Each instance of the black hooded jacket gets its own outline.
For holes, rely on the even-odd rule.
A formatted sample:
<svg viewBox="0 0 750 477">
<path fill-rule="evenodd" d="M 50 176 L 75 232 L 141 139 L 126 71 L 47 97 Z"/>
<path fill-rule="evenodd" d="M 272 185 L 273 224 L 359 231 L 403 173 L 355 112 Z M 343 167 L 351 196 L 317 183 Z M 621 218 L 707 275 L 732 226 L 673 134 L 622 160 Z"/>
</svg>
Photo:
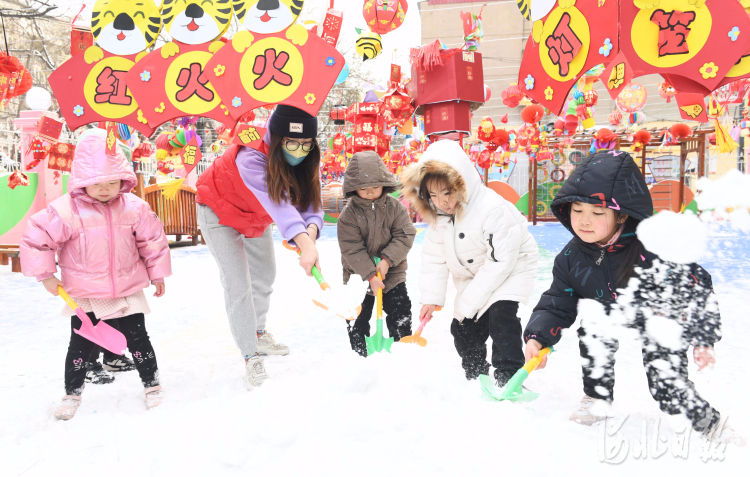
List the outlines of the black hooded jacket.
<svg viewBox="0 0 750 477">
<path fill-rule="evenodd" d="M 653 306 L 656 298 L 661 297 L 665 288 L 653 280 L 663 275 L 644 273 L 656 260 L 661 264 L 665 263 L 643 248 L 635 233 L 638 223 L 654 213 L 650 193 L 638 167 L 629 154 L 619 151 L 603 151 L 587 157 L 573 172 L 550 205 L 558 220 L 575 235 L 556 257 L 553 268 L 553 283 L 541 297 L 532 314 L 524 332 L 524 340 L 535 339 L 545 346 L 555 345 L 561 338 L 561 329 L 570 327 L 576 320 L 578 299 L 595 299 L 609 310 L 618 298 L 617 288 L 626 286 L 629 276 L 638 276 L 641 280 L 637 291 L 628 295 L 632 306 Z M 605 248 L 582 241 L 573 231 L 570 219 L 571 204 L 576 201 L 604 206 L 628 215 L 623 231 L 617 242 Z M 710 274 L 697 264 L 681 265 L 682 274 L 673 278 L 681 283 L 699 284 L 687 294 L 694 304 L 691 309 L 706 309 L 712 293 Z M 717 308 L 715 320 L 709 320 L 717 325 L 696 326 L 690 338 L 694 343 L 710 344 L 719 339 Z M 643 313 L 636 314 L 642 320 Z M 687 275 L 691 279 L 682 280 Z"/>
</svg>

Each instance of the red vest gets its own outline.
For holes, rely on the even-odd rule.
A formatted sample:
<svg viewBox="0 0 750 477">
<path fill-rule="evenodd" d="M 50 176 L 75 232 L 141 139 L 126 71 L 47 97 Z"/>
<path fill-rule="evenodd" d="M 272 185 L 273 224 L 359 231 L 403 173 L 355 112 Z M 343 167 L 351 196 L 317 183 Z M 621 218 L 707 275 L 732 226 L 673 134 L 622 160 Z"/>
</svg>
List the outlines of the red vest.
<svg viewBox="0 0 750 477">
<path fill-rule="evenodd" d="M 219 217 L 220 224 L 234 228 L 240 233 L 250 238 L 261 236 L 265 230 L 273 221 L 251 191 L 245 185 L 239 173 L 235 160 L 241 146 L 233 143 L 199 178 L 196 185 L 197 191 L 196 201 L 211 208 L 214 213 Z"/>
</svg>

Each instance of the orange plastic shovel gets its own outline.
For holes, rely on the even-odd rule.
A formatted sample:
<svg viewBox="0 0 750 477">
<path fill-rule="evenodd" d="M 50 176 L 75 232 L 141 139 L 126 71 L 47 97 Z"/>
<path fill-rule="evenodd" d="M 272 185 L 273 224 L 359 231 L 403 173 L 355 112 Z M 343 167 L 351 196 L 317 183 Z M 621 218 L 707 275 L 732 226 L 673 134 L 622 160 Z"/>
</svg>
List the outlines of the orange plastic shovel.
<svg viewBox="0 0 750 477">
<path fill-rule="evenodd" d="M 427 340 L 421 336 L 421 333 L 426 324 L 429 320 L 424 318 L 421 322 L 419 327 L 416 332 L 412 335 L 401 338 L 399 342 L 406 343 L 413 343 L 423 347 L 425 347 L 427 343 Z M 440 311 L 443 307 L 437 307 L 435 311 Z"/>
</svg>

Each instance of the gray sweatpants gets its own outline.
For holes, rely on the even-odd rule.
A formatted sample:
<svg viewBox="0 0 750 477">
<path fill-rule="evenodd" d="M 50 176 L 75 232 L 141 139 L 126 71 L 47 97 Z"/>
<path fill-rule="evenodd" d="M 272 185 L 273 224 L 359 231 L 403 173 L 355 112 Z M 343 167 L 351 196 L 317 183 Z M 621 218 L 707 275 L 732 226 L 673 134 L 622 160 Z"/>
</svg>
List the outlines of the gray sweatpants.
<svg viewBox="0 0 750 477">
<path fill-rule="evenodd" d="M 268 227 L 261 237 L 247 238 L 232 227 L 219 224 L 219 218 L 208 206 L 197 204 L 197 217 L 201 232 L 211 253 L 219 266 L 221 282 L 224 289 L 225 306 L 233 337 L 243 356 L 251 356 L 257 352 L 257 330 L 264 330 L 276 271 L 272 235 L 272 227 Z"/>
</svg>

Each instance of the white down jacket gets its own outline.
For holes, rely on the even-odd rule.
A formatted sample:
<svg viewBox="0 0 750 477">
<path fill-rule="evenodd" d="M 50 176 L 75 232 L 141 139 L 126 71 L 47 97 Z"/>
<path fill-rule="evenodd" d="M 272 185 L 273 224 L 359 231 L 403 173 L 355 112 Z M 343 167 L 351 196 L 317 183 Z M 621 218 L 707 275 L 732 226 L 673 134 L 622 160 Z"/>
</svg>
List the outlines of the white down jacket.
<svg viewBox="0 0 750 477">
<path fill-rule="evenodd" d="M 513 205 L 483 184 L 478 173 L 461 147 L 455 141 L 441 140 L 429 146 L 418 163 L 410 167 L 403 175 L 404 192 L 416 210 L 430 223 L 425 236 L 420 277 L 421 303 L 444 306 L 449 271 L 452 276 L 457 293 L 454 305 L 455 319 L 478 318 L 494 303 L 500 300 L 526 302 L 533 288 L 537 268 L 538 248 L 527 228 L 527 221 Z M 439 215 L 428 197 L 420 197 L 419 187 L 426 172 L 447 172 L 448 177 L 454 178 L 461 207 L 454 216 Z"/>
</svg>

